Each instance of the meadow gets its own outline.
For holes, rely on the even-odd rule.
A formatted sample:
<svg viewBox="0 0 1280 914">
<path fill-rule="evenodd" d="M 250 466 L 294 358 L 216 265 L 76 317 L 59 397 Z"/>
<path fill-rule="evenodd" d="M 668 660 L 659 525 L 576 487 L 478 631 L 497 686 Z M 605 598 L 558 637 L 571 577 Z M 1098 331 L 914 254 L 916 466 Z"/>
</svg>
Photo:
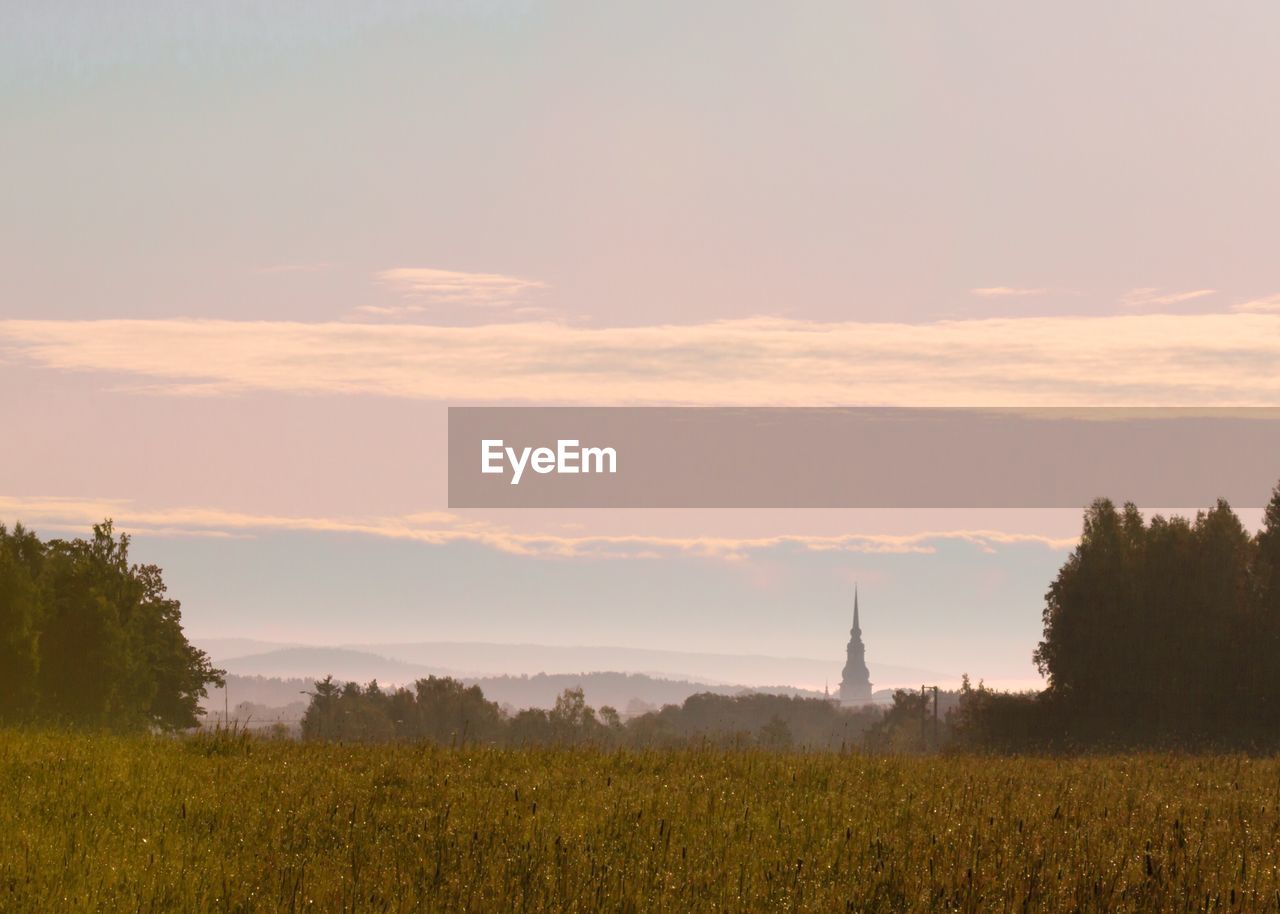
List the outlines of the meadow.
<svg viewBox="0 0 1280 914">
<path fill-rule="evenodd" d="M 420 745 L 358 746 L 224 737 L 134 737 L 0 729 L 0 912 L 484 911 L 677 912 L 722 911 L 1255 911 L 1280 909 L 1280 760 L 1146 755 L 1074 758 L 897 757 L 720 750 L 501 749 Z"/>
</svg>

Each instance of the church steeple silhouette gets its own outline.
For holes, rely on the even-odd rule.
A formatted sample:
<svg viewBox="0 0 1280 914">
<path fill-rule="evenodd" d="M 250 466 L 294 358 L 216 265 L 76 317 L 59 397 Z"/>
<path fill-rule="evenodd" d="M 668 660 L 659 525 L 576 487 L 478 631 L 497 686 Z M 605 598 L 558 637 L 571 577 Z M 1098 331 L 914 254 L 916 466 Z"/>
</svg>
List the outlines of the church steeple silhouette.
<svg viewBox="0 0 1280 914">
<path fill-rule="evenodd" d="M 860 626 L 857 585 L 855 583 L 855 594 L 853 620 L 847 651 L 847 659 L 843 670 L 839 693 L 839 698 L 842 703 L 851 704 L 865 703 L 871 700 L 871 684 L 865 658 L 865 649 Z"/>
</svg>

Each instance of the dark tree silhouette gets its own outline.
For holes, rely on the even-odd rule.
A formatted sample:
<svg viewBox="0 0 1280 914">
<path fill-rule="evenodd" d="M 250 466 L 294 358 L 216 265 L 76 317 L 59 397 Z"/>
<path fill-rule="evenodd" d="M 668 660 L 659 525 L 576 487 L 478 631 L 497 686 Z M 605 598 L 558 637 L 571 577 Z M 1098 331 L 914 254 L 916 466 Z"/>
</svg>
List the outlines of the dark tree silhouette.
<svg viewBox="0 0 1280 914">
<path fill-rule="evenodd" d="M 1280 708 L 1280 680 L 1275 659 L 1280 638 L 1280 486 L 1266 511 L 1264 528 L 1253 538 L 1223 499 L 1193 519 L 1155 517 L 1148 523 L 1131 503 L 1118 512 L 1111 501 L 1097 500 L 1085 513 L 1081 540 L 1047 591 L 1043 638 L 1033 657 L 1050 682 L 1038 706 L 1066 740 L 1075 743 L 1155 743 L 1189 746 L 1226 742 L 1247 747 L 1274 744 Z"/>
<path fill-rule="evenodd" d="M 11 534 L 0 524 L 0 721 L 13 721 L 27 719 L 34 715 L 37 702 L 37 675 L 39 667 L 38 641 L 40 614 L 39 594 L 36 583 L 39 568 L 40 546 L 38 539 L 19 524 Z"/>
<path fill-rule="evenodd" d="M 198 703 L 208 684 L 222 684 L 222 672 L 212 668 L 205 654 L 191 646 L 182 633 L 179 602 L 167 596 L 160 569 L 152 565 L 129 565 L 127 535 L 114 536 L 110 520 L 94 527 L 92 539 L 42 541 L 18 525 L 11 534 L 0 525 L 0 720 L 45 720 L 87 726 L 184 728 L 198 724 Z"/>
</svg>

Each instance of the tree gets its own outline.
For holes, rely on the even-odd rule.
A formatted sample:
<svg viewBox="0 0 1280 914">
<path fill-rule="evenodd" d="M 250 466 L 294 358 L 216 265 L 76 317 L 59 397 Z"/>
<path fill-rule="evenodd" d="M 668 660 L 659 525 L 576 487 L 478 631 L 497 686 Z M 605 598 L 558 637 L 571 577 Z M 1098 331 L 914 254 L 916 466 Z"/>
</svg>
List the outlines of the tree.
<svg viewBox="0 0 1280 914">
<path fill-rule="evenodd" d="M 209 684 L 222 684 L 222 672 L 213 668 L 206 655 L 189 644 L 181 628 L 180 604 L 167 596 L 159 567 L 128 564 L 128 536 L 115 537 L 110 520 L 94 526 L 92 539 L 56 540 L 44 543 L 18 525 L 10 535 L 0 526 L 0 719 L 28 718 L 91 726 L 182 728 L 197 724 L 198 702 Z"/>
<path fill-rule="evenodd" d="M 1186 585 L 1194 604 L 1191 627 L 1185 638 L 1200 644 L 1200 649 L 1185 652 L 1195 691 L 1186 697 L 1191 715 L 1198 721 L 1235 728 L 1253 715 L 1249 706 L 1263 684 L 1251 648 L 1256 623 L 1249 577 L 1253 545 L 1245 528 L 1225 500 L 1220 499 L 1212 510 L 1198 513 L 1194 529 L 1196 544 L 1193 560 L 1186 572 Z"/>
<path fill-rule="evenodd" d="M 1254 540 L 1224 499 L 1190 520 L 1155 516 L 1148 525 L 1132 504 L 1119 513 L 1110 501 L 1097 500 L 1085 513 L 1081 539 L 1045 595 L 1044 636 L 1033 658 L 1049 679 L 1045 700 L 1036 704 L 1043 714 L 1055 715 L 1076 741 L 1167 742 L 1272 739 L 1261 726 L 1280 712 L 1280 680 L 1273 661 L 1280 638 L 1276 567 L 1280 552 L 1280 490 L 1268 510 L 1268 525 Z M 996 707 L 984 697 L 974 707 Z"/>
<path fill-rule="evenodd" d="M 759 731 L 759 743 L 761 747 L 772 750 L 779 751 L 791 748 L 793 741 L 792 732 L 786 721 L 778 715 L 774 715 Z"/>
<path fill-rule="evenodd" d="M 619 713 L 613 706 L 605 705 L 600 707 L 598 713 L 600 721 L 604 727 L 615 733 L 620 732 L 623 726 Z"/>
<path fill-rule="evenodd" d="M 430 676 L 415 683 L 415 703 L 411 736 L 449 743 L 465 741 L 489 741 L 498 737 L 502 723 L 502 714 L 496 703 L 486 700 L 479 686 L 468 687 L 454 678 Z"/>
<path fill-rule="evenodd" d="M 132 576 L 138 588 L 138 600 L 127 615 L 126 632 L 135 662 L 131 670 L 132 698 L 150 720 L 170 728 L 183 728 L 197 725 L 200 713 L 199 699 L 206 695 L 206 685 L 225 686 L 224 672 L 213 668 L 206 653 L 196 648 L 188 642 L 181 628 L 180 602 L 166 596 L 166 586 L 156 565 L 143 565 L 132 568 Z"/>
<path fill-rule="evenodd" d="M 115 542 L 110 524 L 95 525 L 93 540 L 52 541 L 48 546 L 42 577 L 45 590 L 45 611 L 41 635 L 40 698 L 42 715 L 64 722 L 89 725 L 126 724 L 124 701 L 121 691 L 129 674 L 128 646 L 122 622 L 121 589 L 127 570 L 127 537 Z"/>
<path fill-rule="evenodd" d="M 581 687 L 565 689 L 557 699 L 548 716 L 553 738 L 561 743 L 574 743 L 586 741 L 598 735 L 597 731 L 601 728 L 593 709 L 586 704 L 584 692 Z"/>
<path fill-rule="evenodd" d="M 1267 721 L 1273 725 L 1280 723 L 1280 663 L 1275 663 L 1275 658 L 1280 656 L 1280 483 L 1275 488 L 1264 512 L 1263 526 L 1256 538 L 1252 562 L 1251 576 L 1254 604 L 1257 612 L 1254 653 L 1266 659 L 1259 664 L 1263 672 L 1262 700 Z"/>
<path fill-rule="evenodd" d="M 37 702 L 39 595 L 36 580 L 43 545 L 19 523 L 11 534 L 0 524 L 0 722 L 27 719 L 34 714 Z"/>
<path fill-rule="evenodd" d="M 327 741 L 341 739 L 340 714 L 340 687 L 331 676 L 327 676 L 322 680 L 315 683 L 315 691 L 310 693 L 311 699 L 302 719 L 301 728 L 304 739 Z"/>
<path fill-rule="evenodd" d="M 929 700 L 918 691 L 898 689 L 893 693 L 893 703 L 880 720 L 868 730 L 865 740 L 867 747 L 875 751 L 898 752 L 919 752 L 926 748 L 922 727 L 922 722 L 929 711 Z"/>
<path fill-rule="evenodd" d="M 1117 690 L 1126 690 L 1132 685 L 1128 674 L 1132 648 L 1136 635 L 1135 602 L 1132 598 L 1135 562 L 1135 523 L 1142 525 L 1135 509 L 1127 505 L 1123 517 L 1109 499 L 1097 499 L 1085 513 L 1081 541 L 1047 591 L 1044 615 L 1044 637 L 1033 656 L 1038 667 L 1049 679 L 1049 692 L 1083 714 L 1102 717 L 1115 700 Z"/>
</svg>

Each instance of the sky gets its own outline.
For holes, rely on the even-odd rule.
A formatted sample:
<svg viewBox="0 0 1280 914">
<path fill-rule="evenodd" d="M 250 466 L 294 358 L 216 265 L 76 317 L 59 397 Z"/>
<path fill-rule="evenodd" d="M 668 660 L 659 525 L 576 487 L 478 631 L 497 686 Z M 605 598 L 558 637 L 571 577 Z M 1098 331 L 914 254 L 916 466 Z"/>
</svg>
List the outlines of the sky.
<svg viewBox="0 0 1280 914">
<path fill-rule="evenodd" d="M 1280 188 L 1280 65 L 1272 46 L 1280 12 L 1272 3 L 891 4 L 887 3 L 394 3 L 149 3 L 11 2 L 0 13 L 0 369 L 0 518 L 63 536 L 107 515 L 136 536 L 135 556 L 162 564 L 191 633 L 308 642 L 469 639 L 775 653 L 842 659 L 854 579 L 862 584 L 863 626 L 872 660 L 1030 682 L 1044 591 L 1079 530 L 1079 512 L 449 511 L 445 491 L 445 417 L 448 404 L 719 405 L 1280 405 L 1280 292 L 1273 229 Z"/>
</svg>

